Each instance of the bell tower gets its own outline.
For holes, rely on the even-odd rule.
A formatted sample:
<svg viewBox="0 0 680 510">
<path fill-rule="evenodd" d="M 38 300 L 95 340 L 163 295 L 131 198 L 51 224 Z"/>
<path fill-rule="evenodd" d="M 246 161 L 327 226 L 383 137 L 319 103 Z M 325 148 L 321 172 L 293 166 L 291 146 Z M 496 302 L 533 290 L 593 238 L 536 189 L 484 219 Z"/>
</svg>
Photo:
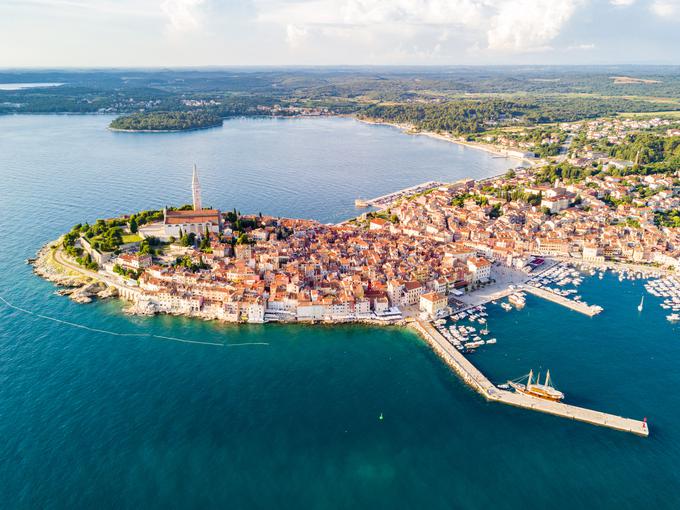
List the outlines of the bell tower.
<svg viewBox="0 0 680 510">
<path fill-rule="evenodd" d="M 192 184 L 192 190 L 193 208 L 196 212 L 202 210 L 201 191 L 200 183 L 198 177 L 196 163 L 193 167 Z"/>
</svg>

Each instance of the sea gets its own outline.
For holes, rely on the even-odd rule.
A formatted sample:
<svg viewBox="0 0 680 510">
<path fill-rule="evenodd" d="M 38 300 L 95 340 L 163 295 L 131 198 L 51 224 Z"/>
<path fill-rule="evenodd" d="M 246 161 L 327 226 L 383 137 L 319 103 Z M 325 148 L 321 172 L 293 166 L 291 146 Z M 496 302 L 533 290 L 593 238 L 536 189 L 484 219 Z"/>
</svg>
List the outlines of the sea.
<svg viewBox="0 0 680 510">
<path fill-rule="evenodd" d="M 493 304 L 489 308 L 489 328 L 499 343 L 480 348 L 470 358 L 495 383 L 548 368 L 568 402 L 648 421 L 652 435 L 646 438 L 488 402 L 463 384 L 413 332 L 398 327 L 270 325 L 233 325 L 163 316 L 148 318 L 126 316 L 117 300 L 80 305 L 55 294 L 56 286 L 33 275 L 24 260 L 76 223 L 190 201 L 191 165 L 198 164 L 205 206 L 336 222 L 355 216 L 354 198 L 369 198 L 426 181 L 485 177 L 505 172 L 514 162 L 470 148 L 344 118 L 226 120 L 223 127 L 182 133 L 116 133 L 106 130 L 110 116 L 21 115 L 0 118 L 0 509 L 351 509 L 512 509 L 527 508 L 680 509 L 680 328 L 666 321 L 659 299 L 648 294 L 641 314 L 636 308 L 644 291 L 643 281 L 586 278 L 579 290 L 585 301 L 605 307 L 603 314 L 590 318 L 529 295 L 525 309 L 508 312 Z"/>
</svg>

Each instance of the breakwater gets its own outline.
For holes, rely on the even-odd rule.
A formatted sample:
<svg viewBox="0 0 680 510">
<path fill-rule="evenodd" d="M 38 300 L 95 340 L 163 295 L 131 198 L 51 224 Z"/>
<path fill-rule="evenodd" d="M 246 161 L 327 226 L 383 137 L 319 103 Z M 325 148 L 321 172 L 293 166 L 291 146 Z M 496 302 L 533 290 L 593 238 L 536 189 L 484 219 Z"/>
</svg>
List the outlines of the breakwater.
<svg viewBox="0 0 680 510">
<path fill-rule="evenodd" d="M 541 298 L 548 300 L 566 307 L 577 312 L 582 313 L 591 317 L 596 315 L 602 312 L 603 308 L 595 305 L 589 305 L 585 303 L 569 299 L 549 291 L 529 285 L 525 285 L 521 289 Z"/>
<path fill-rule="evenodd" d="M 418 320 L 410 324 L 428 343 L 439 356 L 460 376 L 463 381 L 474 389 L 488 400 L 575 420 L 634 434 L 645 437 L 649 435 L 649 429 L 646 421 L 641 421 L 570 405 L 536 398 L 500 389 L 493 384 L 466 358 L 460 353 L 428 322 Z"/>
</svg>

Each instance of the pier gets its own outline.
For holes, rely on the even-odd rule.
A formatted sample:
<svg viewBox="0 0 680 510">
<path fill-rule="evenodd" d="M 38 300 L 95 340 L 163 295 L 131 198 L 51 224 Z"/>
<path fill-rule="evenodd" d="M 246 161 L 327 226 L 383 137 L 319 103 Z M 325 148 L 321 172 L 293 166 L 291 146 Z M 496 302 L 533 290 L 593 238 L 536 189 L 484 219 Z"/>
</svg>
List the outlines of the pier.
<svg viewBox="0 0 680 510">
<path fill-rule="evenodd" d="M 434 350 L 461 378 L 465 382 L 488 400 L 575 420 L 634 434 L 645 437 L 649 436 L 649 429 L 646 421 L 636 420 L 557 402 L 550 401 L 500 389 L 495 386 L 466 358 L 451 345 L 429 322 L 419 320 L 411 323 L 414 328 L 428 343 Z"/>
<path fill-rule="evenodd" d="M 572 300 L 554 293 L 547 290 L 535 287 L 529 284 L 522 287 L 522 290 L 530 293 L 534 295 L 561 305 L 591 317 L 601 313 L 602 309 L 601 307 L 593 305 L 589 305 L 585 303 Z"/>
<path fill-rule="evenodd" d="M 367 207 L 386 208 L 396 200 L 400 198 L 427 191 L 444 185 L 444 183 L 433 181 L 429 181 L 424 183 L 393 192 L 371 199 L 356 199 L 354 204 L 358 207 Z"/>
</svg>

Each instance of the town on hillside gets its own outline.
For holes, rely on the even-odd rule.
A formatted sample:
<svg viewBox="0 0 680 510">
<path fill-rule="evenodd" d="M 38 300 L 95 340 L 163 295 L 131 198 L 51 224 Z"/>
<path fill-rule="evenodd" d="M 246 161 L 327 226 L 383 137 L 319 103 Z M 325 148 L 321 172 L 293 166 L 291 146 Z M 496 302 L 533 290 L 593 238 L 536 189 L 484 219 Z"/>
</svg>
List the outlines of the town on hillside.
<svg viewBox="0 0 680 510">
<path fill-rule="evenodd" d="M 600 264 L 610 261 L 678 268 L 680 264 L 680 173 L 618 176 L 605 172 L 562 175 L 559 166 L 540 168 L 517 168 L 497 178 L 482 181 L 464 180 L 419 191 L 343 224 L 329 225 L 310 220 L 282 218 L 203 208 L 198 173 L 194 166 L 192 186 L 193 207 L 143 212 L 90 225 L 76 225 L 56 250 L 116 288 L 120 296 L 132 303 L 129 311 L 140 314 L 173 313 L 234 322 L 303 321 L 372 321 L 391 324 L 410 317 L 435 318 L 450 314 L 465 304 L 466 297 L 488 286 L 528 276 L 552 259 Z"/>
</svg>

